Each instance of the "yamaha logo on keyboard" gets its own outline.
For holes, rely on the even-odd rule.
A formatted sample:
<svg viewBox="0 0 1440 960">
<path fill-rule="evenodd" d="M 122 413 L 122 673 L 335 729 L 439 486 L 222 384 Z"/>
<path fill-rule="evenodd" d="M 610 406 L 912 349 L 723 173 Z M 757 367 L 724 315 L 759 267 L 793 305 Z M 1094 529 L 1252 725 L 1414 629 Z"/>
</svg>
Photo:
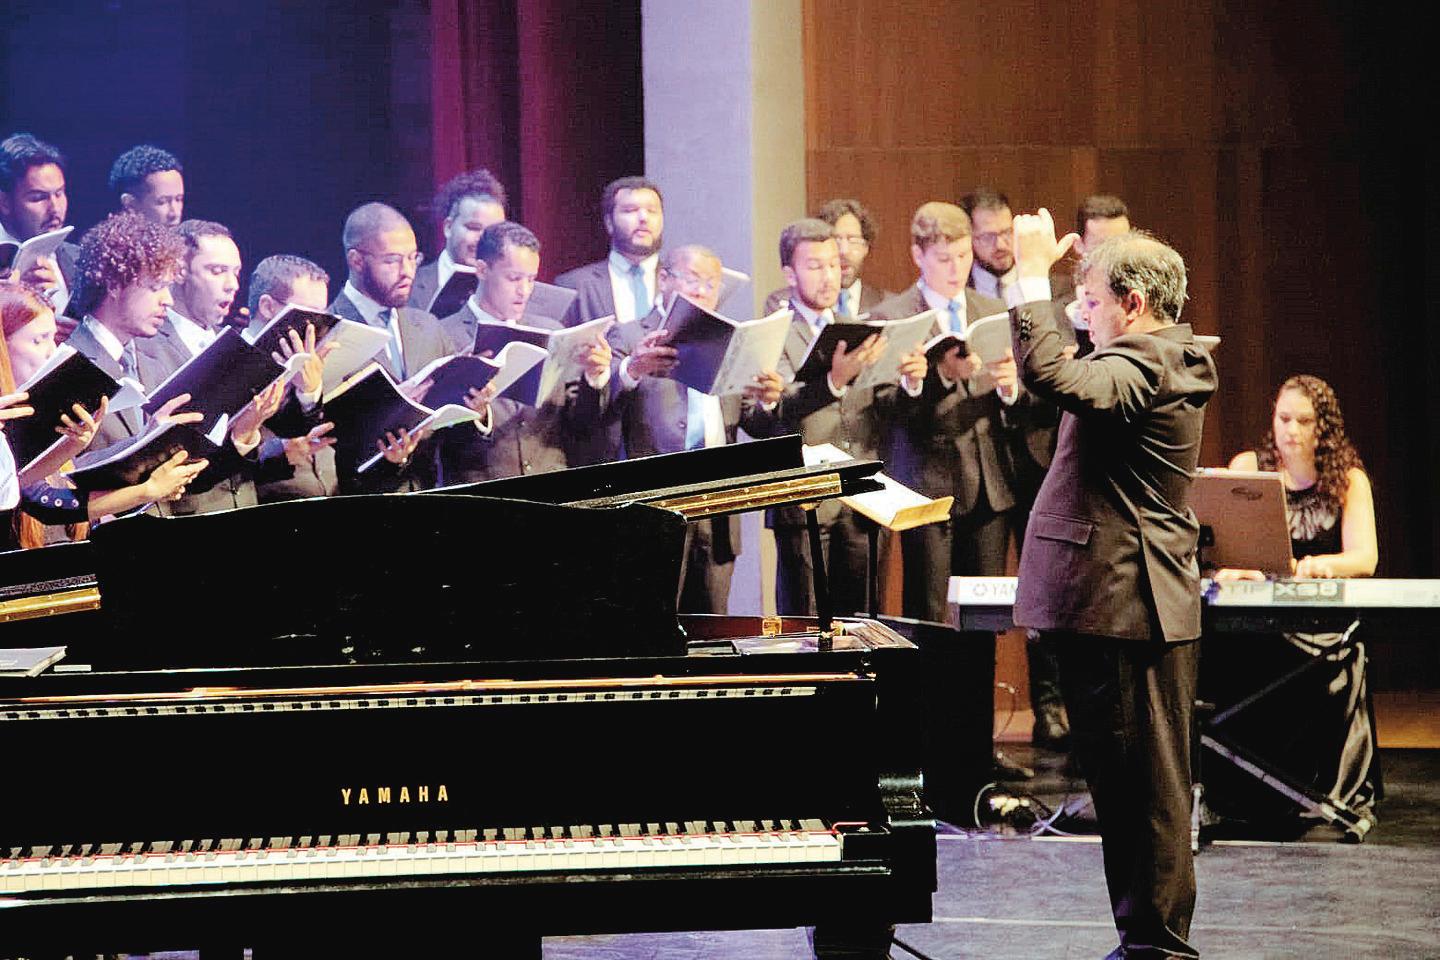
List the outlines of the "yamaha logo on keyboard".
<svg viewBox="0 0 1440 960">
<path fill-rule="evenodd" d="M 348 788 L 339 788 L 343 806 L 381 804 L 437 803 L 450 801 L 446 785 L 440 784 L 433 788 L 429 785 L 391 787 L 387 786 Z"/>
<path fill-rule="evenodd" d="M 1272 601 L 1278 603 L 1342 603 L 1344 599 L 1344 582 L 1337 580 L 1310 580 L 1294 581 L 1278 580 L 1273 583 Z"/>
</svg>

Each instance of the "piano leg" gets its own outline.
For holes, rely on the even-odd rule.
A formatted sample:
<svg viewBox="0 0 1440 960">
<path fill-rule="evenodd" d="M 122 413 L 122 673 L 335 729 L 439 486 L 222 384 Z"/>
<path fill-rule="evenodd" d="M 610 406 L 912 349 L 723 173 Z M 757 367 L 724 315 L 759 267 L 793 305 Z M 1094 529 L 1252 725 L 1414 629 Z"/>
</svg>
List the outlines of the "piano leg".
<svg viewBox="0 0 1440 960">
<path fill-rule="evenodd" d="M 825 650 L 833 638 L 832 620 L 833 611 L 826 572 L 825 557 L 822 538 L 816 511 L 811 507 L 806 507 L 805 512 L 812 563 L 814 596 L 820 639 L 820 649 Z"/>
</svg>

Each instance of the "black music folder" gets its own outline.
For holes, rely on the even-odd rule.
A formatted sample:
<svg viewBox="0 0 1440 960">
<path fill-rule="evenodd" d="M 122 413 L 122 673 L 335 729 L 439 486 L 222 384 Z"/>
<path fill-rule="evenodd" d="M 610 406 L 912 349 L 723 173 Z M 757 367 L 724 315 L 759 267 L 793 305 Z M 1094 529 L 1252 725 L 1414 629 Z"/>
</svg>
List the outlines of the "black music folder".
<svg viewBox="0 0 1440 960">
<path fill-rule="evenodd" d="M 197 426 L 202 433 L 209 433 L 221 416 L 235 414 L 281 374 L 282 370 L 267 352 L 257 349 L 232 328 L 227 328 L 203 351 L 176 370 L 152 391 L 144 406 L 146 414 L 152 416 L 164 403 L 183 393 L 192 395 L 184 409 L 201 412 L 204 418 Z"/>
<path fill-rule="evenodd" d="M 65 475 L 83 492 L 119 489 L 144 482 L 154 470 L 181 450 L 187 451 L 189 463 L 201 459 L 213 459 L 221 448 L 196 429 L 200 424 L 162 423 L 153 420 L 140 434 L 100 450 L 84 454 L 76 459 L 74 469 Z"/>
<path fill-rule="evenodd" d="M 41 369 L 18 389 L 29 394 L 27 404 L 35 409 L 34 415 L 9 421 L 5 424 L 5 434 L 17 463 L 22 470 L 61 439 L 56 430 L 62 414 L 74 417 L 73 406 L 77 403 L 93 414 L 103 398 L 116 398 L 128 385 L 127 398 L 132 405 L 143 397 L 139 385 L 129 380 L 117 381 L 72 347 L 62 344 Z"/>
<path fill-rule="evenodd" d="M 366 470 L 382 458 L 375 445 L 389 433 L 398 436 L 402 429 L 414 433 L 424 429 L 440 429 L 460 423 L 478 421 L 480 415 L 461 405 L 449 403 L 434 408 L 411 399 L 378 363 L 373 363 L 324 398 L 324 416 L 335 425 L 334 432 L 338 443 L 361 450 L 357 472 Z"/>
<path fill-rule="evenodd" d="M 288 342 L 289 331 L 295 331 L 303 344 L 307 325 L 313 325 L 317 348 L 334 327 L 343 319 L 325 312 L 309 310 L 290 303 L 252 336 L 245 336 L 253 346 L 267 356 L 280 351 L 280 342 Z"/>
<path fill-rule="evenodd" d="M 767 317 L 746 321 L 736 321 L 703 308 L 682 296 L 676 299 L 662 325 L 669 335 L 664 342 L 677 350 L 677 363 L 670 377 L 701 393 L 721 396 L 742 393 L 762 371 L 775 369 L 783 350 L 791 322 L 790 310 L 781 310 Z"/>
<path fill-rule="evenodd" d="M 441 318 L 448 317 L 464 308 L 467 301 L 475 292 L 478 286 L 478 281 L 475 268 L 460 264 L 455 264 L 454 269 L 444 286 L 440 288 L 426 309 L 433 315 Z"/>
</svg>

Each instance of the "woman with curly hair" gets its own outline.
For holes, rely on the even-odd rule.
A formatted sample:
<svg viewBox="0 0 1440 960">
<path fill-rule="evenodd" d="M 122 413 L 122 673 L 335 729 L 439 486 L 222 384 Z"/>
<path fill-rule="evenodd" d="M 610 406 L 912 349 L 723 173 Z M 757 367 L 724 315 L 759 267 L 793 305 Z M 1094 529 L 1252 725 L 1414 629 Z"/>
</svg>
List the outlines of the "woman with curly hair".
<svg viewBox="0 0 1440 960">
<path fill-rule="evenodd" d="M 1332 799 L 1356 808 L 1377 800 L 1379 779 L 1366 683 L 1366 655 L 1363 642 L 1339 646 L 1340 634 L 1285 634 L 1286 644 L 1246 644 L 1243 651 L 1227 640 L 1209 644 L 1202 692 L 1208 700 L 1224 686 L 1238 686 L 1218 699 L 1234 702 L 1276 677 L 1304 664 L 1306 670 L 1229 722 L 1237 740 Z M 1278 471 L 1285 488 L 1295 578 L 1354 578 L 1374 574 L 1378 552 L 1372 488 L 1360 458 L 1347 435 L 1339 403 L 1331 386 L 1317 376 L 1295 375 L 1284 381 L 1276 396 L 1270 428 L 1255 450 L 1241 453 L 1230 462 L 1231 469 Z M 1207 802 L 1217 811 L 1252 820 L 1296 811 L 1288 802 L 1283 810 L 1275 808 L 1276 793 L 1260 790 L 1248 776 L 1211 766 L 1206 772 Z M 1221 570 L 1215 579 L 1265 579 L 1259 571 Z"/>
<path fill-rule="evenodd" d="M 1297 577 L 1345 578 L 1373 575 L 1378 558 L 1372 490 L 1359 456 L 1346 433 L 1338 401 L 1332 388 L 1318 376 L 1298 375 L 1285 380 L 1277 395 L 1270 429 L 1255 450 L 1239 454 L 1230 462 L 1231 469 L 1279 471 L 1287 492 L 1287 510 Z"/>
</svg>

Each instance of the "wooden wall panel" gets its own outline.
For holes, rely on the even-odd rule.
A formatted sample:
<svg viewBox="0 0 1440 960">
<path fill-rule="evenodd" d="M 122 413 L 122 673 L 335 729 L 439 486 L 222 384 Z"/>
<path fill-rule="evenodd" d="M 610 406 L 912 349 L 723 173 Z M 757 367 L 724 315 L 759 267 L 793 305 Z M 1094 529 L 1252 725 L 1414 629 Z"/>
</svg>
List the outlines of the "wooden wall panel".
<svg viewBox="0 0 1440 960">
<path fill-rule="evenodd" d="M 833 196 L 857 196 L 871 206 L 883 231 L 867 267 L 867 279 L 893 290 L 912 281 L 906 227 L 915 206 L 929 199 L 954 199 L 981 182 L 1006 191 L 1018 209 L 1047 205 L 1067 224 L 1080 197 L 1093 192 L 1116 192 L 1129 202 L 1135 221 L 1174 243 L 1191 265 L 1190 318 L 1202 333 L 1219 333 L 1222 385 L 1207 422 L 1205 460 L 1218 463 L 1252 444 L 1265 425 L 1275 385 L 1296 370 L 1317 373 L 1334 384 L 1377 488 L 1384 575 L 1440 576 L 1440 505 L 1433 493 L 1439 429 L 1419 412 L 1440 407 L 1433 375 L 1440 334 L 1405 297 L 1424 274 L 1415 184 L 1428 181 L 1412 95 L 1423 89 L 1424 54 L 1358 0 L 1320 0 L 1304 7 L 1277 0 L 1039 0 L 979 5 L 868 0 L 806 0 L 807 187 L 812 207 Z"/>
</svg>

